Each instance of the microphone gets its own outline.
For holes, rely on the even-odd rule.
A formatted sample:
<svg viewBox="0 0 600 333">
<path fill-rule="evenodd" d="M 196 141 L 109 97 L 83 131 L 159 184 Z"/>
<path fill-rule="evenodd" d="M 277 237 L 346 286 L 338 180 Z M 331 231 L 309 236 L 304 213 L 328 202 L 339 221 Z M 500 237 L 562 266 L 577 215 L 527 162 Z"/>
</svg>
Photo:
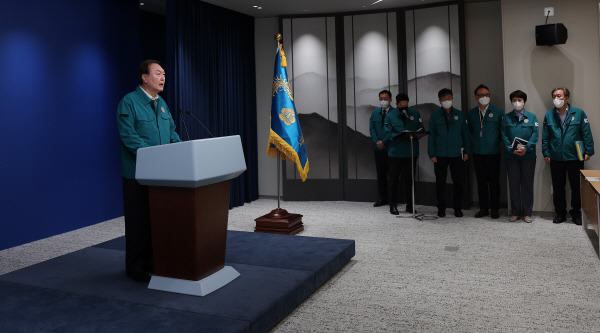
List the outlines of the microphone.
<svg viewBox="0 0 600 333">
<path fill-rule="evenodd" d="M 210 134 L 213 139 L 214 137 L 214 136 L 202 122 L 195 116 L 189 111 L 186 111 L 186 113 L 194 118 L 206 131 Z"/>
<path fill-rule="evenodd" d="M 183 123 L 184 127 L 188 140 L 189 142 L 190 140 L 190 138 L 186 123 L 185 122 L 184 117 L 181 117 L 181 119 Z M 181 109 L 180 108 L 179 113 L 181 115 L 183 113 Z"/>
</svg>

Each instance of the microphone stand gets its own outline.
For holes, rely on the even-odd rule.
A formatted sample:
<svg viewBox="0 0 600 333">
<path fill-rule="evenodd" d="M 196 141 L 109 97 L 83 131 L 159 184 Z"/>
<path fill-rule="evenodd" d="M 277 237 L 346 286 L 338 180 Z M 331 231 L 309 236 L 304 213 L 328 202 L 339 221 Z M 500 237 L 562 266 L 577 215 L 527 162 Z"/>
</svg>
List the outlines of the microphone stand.
<svg viewBox="0 0 600 333">
<path fill-rule="evenodd" d="M 215 137 L 201 121 L 194 115 L 189 111 L 186 111 L 186 115 L 187 114 L 191 116 L 211 135 L 212 139 L 213 138 Z"/>
<path fill-rule="evenodd" d="M 184 126 L 185 131 L 188 139 L 188 141 L 190 141 L 190 137 L 187 126 L 185 122 L 184 118 L 182 115 L 181 119 Z M 183 112 L 181 111 L 183 110 L 179 110 L 179 112 L 180 116 L 181 116 Z"/>
<path fill-rule="evenodd" d="M 414 133 L 410 132 L 408 135 L 410 139 L 411 147 L 411 168 L 412 202 L 412 216 L 395 216 L 398 218 L 414 218 L 418 220 L 430 220 L 437 219 L 437 216 L 428 216 L 424 214 L 416 214 L 415 205 L 415 185 L 414 174 L 415 176 L 414 167 L 415 162 L 414 157 Z M 428 134 L 430 132 L 425 132 Z"/>
</svg>

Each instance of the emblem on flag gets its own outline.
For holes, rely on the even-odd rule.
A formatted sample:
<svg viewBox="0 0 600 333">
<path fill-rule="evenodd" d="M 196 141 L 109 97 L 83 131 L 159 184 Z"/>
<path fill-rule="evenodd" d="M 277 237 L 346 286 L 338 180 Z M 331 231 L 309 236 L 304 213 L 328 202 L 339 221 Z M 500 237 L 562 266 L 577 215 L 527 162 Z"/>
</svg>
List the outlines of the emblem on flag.
<svg viewBox="0 0 600 333">
<path fill-rule="evenodd" d="M 272 89 L 271 124 L 270 134 L 268 141 L 267 154 L 272 157 L 276 157 L 279 150 L 280 159 L 289 160 L 295 162 L 302 181 L 306 181 L 309 166 L 304 139 L 298 119 L 296 110 L 286 71 L 287 63 L 282 44 L 278 41 L 278 45 L 276 53 Z"/>
</svg>

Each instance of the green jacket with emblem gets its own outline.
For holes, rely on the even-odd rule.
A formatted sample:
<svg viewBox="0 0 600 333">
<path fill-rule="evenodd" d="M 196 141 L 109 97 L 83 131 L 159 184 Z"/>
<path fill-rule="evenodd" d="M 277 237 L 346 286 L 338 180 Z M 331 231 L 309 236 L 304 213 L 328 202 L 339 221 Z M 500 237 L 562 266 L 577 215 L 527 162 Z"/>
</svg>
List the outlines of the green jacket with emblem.
<svg viewBox="0 0 600 333">
<path fill-rule="evenodd" d="M 159 96 L 157 100 L 156 112 L 152 109 L 151 100 L 142 89 L 138 86 L 136 90 L 126 95 L 120 102 L 118 106 L 117 117 L 118 130 L 120 135 L 121 167 L 121 173 L 124 178 L 131 179 L 135 179 L 136 158 L 137 150 L 141 148 L 177 142 L 181 141 L 178 135 L 175 131 L 175 125 L 165 101 Z"/>
<path fill-rule="evenodd" d="M 501 129 L 502 118 L 504 117 L 504 111 L 497 107 L 490 105 L 489 104 L 482 122 L 478 106 L 470 110 L 467 115 L 467 118 L 470 135 L 472 149 L 471 153 L 485 155 L 498 154 L 500 153 Z"/>
<path fill-rule="evenodd" d="M 424 131 L 424 126 L 419 111 L 414 108 L 408 108 L 406 117 L 399 109 L 394 109 L 394 111 L 387 114 L 384 125 L 385 131 L 385 138 L 384 143 L 388 148 L 388 156 L 396 158 L 411 158 L 411 143 L 409 138 L 404 138 L 396 140 L 392 140 L 394 136 L 405 131 Z M 419 140 L 413 140 L 414 156 L 416 159 L 419 155 Z"/>
<path fill-rule="evenodd" d="M 501 128 L 502 141 L 504 148 L 504 157 L 507 159 L 536 159 L 536 147 L 539 137 L 539 124 L 536 115 L 523 109 L 523 116 L 519 122 L 519 120 L 514 110 L 504 116 Z M 529 141 L 525 146 L 527 151 L 524 156 L 519 156 L 513 153 L 512 144 L 515 137 L 516 137 Z"/>
<path fill-rule="evenodd" d="M 379 141 L 384 141 L 385 136 L 384 123 L 384 118 L 382 114 L 382 108 L 380 107 L 372 111 L 370 119 L 370 129 L 369 127 L 372 143 L 373 141 L 373 147 L 375 151 L 387 151 L 387 145 L 383 150 L 378 148 L 375 144 Z M 390 106 L 387 113 L 388 114 L 392 112 L 397 109 Z"/>
<path fill-rule="evenodd" d="M 451 108 L 449 121 L 447 124 L 444 111 L 441 107 L 432 113 L 429 122 L 429 127 L 430 133 L 428 137 L 428 153 L 429 157 L 461 157 L 461 152 L 464 147 L 464 153 L 468 154 L 471 151 L 469 133 L 466 118 L 463 112 L 455 108 Z"/>
<path fill-rule="evenodd" d="M 550 157 L 551 160 L 564 161 L 578 160 L 577 149 L 576 151 L 575 141 L 582 141 L 584 150 L 581 155 L 586 154 L 592 156 L 594 153 L 594 143 L 588 119 L 584 111 L 569 105 L 568 106 L 564 129 L 562 128 L 560 118 L 555 108 L 547 112 L 544 118 L 542 137 L 542 149 L 544 157 Z"/>
</svg>

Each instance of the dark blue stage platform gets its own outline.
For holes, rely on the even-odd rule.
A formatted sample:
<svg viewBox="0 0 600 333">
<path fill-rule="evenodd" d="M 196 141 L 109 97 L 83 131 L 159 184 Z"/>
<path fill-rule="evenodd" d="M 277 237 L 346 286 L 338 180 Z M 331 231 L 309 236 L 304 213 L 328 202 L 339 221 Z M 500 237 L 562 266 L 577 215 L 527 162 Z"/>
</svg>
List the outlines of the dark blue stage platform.
<svg viewBox="0 0 600 333">
<path fill-rule="evenodd" d="M 147 284 L 134 282 L 124 276 L 124 238 L 120 238 L 78 251 L 0 276 L 0 332 L 104 332 L 108 331 L 131 332 L 265 332 L 272 328 L 312 293 L 349 262 L 356 252 L 354 240 L 346 240 L 228 231 L 226 264 L 235 268 L 242 275 L 225 287 L 204 297 L 191 296 L 147 289 Z"/>
</svg>

